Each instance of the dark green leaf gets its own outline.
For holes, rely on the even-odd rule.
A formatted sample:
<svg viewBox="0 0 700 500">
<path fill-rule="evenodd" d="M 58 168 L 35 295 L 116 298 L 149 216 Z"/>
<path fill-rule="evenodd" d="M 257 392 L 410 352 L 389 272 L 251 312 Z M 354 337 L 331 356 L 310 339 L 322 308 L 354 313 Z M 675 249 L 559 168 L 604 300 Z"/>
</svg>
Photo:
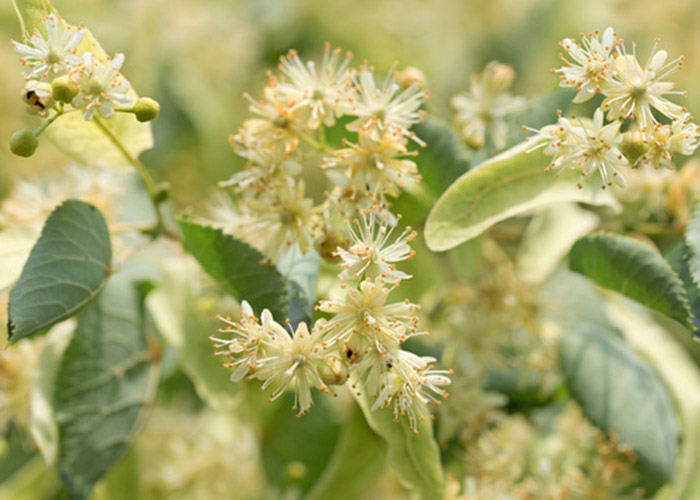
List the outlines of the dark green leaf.
<svg viewBox="0 0 700 500">
<path fill-rule="evenodd" d="M 358 395 L 353 391 L 369 425 L 386 443 L 388 447 L 388 460 L 395 470 L 401 483 L 416 497 L 423 500 L 430 500 L 442 498 L 443 485 L 444 480 L 439 450 L 433 435 L 432 421 L 428 420 L 418 420 L 418 435 L 410 429 L 407 417 L 395 423 L 393 413 L 388 409 L 371 410 L 374 400 L 366 394 Z"/>
<path fill-rule="evenodd" d="M 426 147 L 419 150 L 419 155 L 416 161 L 423 182 L 434 194 L 439 195 L 453 182 L 470 168 L 470 154 L 457 134 L 448 124 L 437 118 L 426 117 L 423 123 L 415 125 L 412 129 L 416 135 L 427 143 Z"/>
<path fill-rule="evenodd" d="M 685 241 L 686 251 L 685 258 L 690 279 L 695 285 L 695 290 L 689 297 L 692 304 L 697 298 L 697 292 L 700 281 L 700 202 L 696 206 L 693 216 L 685 232 Z"/>
<path fill-rule="evenodd" d="M 195 257 L 207 273 L 213 278 L 229 293 L 239 300 L 247 300 L 258 315 L 264 307 L 268 309 L 279 322 L 287 319 L 289 303 L 286 290 L 287 282 L 277 269 L 264 262 L 265 258 L 260 252 L 232 236 L 224 234 L 221 230 L 199 224 L 186 219 L 180 219 L 179 223 L 183 233 L 185 249 Z"/>
<path fill-rule="evenodd" d="M 569 264 L 571 269 L 587 276 L 599 285 L 620 293 L 644 305 L 676 320 L 693 331 L 691 316 L 682 282 L 669 265 L 657 251 L 647 245 L 627 237 L 609 234 L 598 234 L 580 238 L 574 245 L 571 251 Z"/>
<path fill-rule="evenodd" d="M 452 248 L 481 234 L 496 223 L 527 212 L 538 207 L 559 202 L 581 202 L 597 205 L 616 206 L 616 202 L 609 192 L 604 191 L 594 182 L 584 185 L 583 189 L 577 188 L 579 173 L 573 170 L 567 170 L 558 175 L 543 171 L 552 159 L 544 155 L 540 149 L 523 154 L 532 144 L 524 143 L 502 153 L 473 168 L 454 182 L 437 201 L 427 219 L 425 230 L 425 237 L 429 248 L 435 251 L 443 251 Z"/>
<path fill-rule="evenodd" d="M 68 200 L 54 210 L 45 223 L 41 236 L 34 246 L 17 282 L 10 295 L 8 314 L 8 330 L 10 341 L 14 342 L 71 316 L 97 296 L 109 277 L 112 254 L 108 228 L 102 214 L 92 205 L 76 200 Z"/>
<path fill-rule="evenodd" d="M 119 274 L 110 281 L 98 300 L 80 315 L 76 331 L 64 355 L 56 377 L 54 404 L 59 433 L 58 468 L 61 478 L 75 499 L 87 498 L 94 485 L 123 455 L 142 425 L 146 411 L 152 403 L 157 385 L 159 366 L 146 338 L 147 321 L 144 313 L 143 298 L 140 285 L 126 274 Z"/>
<path fill-rule="evenodd" d="M 689 250 L 685 242 L 679 242 L 666 254 L 665 258 L 669 264 L 682 281 L 692 316 L 692 320 L 694 327 L 694 335 L 697 339 L 700 329 L 700 292 L 696 283 L 691 276 L 688 262 Z"/>
<path fill-rule="evenodd" d="M 566 330 L 560 341 L 560 361 L 567 384 L 586 415 L 595 425 L 604 430 L 613 429 L 620 437 L 621 441 L 632 447 L 643 465 L 660 477 L 667 480 L 673 476 L 676 457 L 678 451 L 679 425 L 672 401 L 665 386 L 649 365 L 638 355 L 614 332 L 583 324 L 579 327 Z"/>
</svg>

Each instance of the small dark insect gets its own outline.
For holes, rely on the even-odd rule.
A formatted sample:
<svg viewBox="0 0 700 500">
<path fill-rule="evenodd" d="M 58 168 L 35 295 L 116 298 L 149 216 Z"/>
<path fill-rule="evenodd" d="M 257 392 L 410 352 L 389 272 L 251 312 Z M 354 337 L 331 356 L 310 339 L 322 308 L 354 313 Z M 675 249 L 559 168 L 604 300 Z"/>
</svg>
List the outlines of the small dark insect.
<svg viewBox="0 0 700 500">
<path fill-rule="evenodd" d="M 25 101 L 34 109 L 38 111 L 44 111 L 46 108 L 46 102 L 33 90 L 29 90 L 25 96 Z"/>
</svg>

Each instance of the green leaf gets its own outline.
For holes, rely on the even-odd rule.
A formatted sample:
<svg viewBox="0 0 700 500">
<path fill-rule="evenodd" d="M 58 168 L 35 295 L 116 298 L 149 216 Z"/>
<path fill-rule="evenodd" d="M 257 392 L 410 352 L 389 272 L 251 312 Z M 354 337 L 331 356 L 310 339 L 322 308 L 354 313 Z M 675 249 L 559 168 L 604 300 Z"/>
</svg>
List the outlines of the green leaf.
<svg viewBox="0 0 700 500">
<path fill-rule="evenodd" d="M 207 287 L 202 282 L 205 277 L 194 260 L 189 255 L 184 258 L 171 258 L 162 263 L 163 279 L 157 288 L 148 295 L 146 302 L 159 332 L 177 352 L 182 369 L 194 385 L 198 395 L 212 407 L 223 410 L 232 410 L 235 402 L 240 396 L 237 385 L 232 383 L 222 367 L 219 359 L 213 357 L 214 348 L 209 338 L 221 325 L 216 320 L 216 314 L 226 315 L 226 310 L 216 310 L 220 303 L 212 293 L 205 293 Z"/>
<path fill-rule="evenodd" d="M 45 223 L 41 236 L 34 246 L 18 280 L 10 295 L 8 313 L 8 331 L 10 342 L 14 342 L 71 316 L 95 298 L 106 283 L 111 271 L 111 247 L 108 229 L 104 218 L 95 206 L 76 200 L 68 200 L 54 210 Z"/>
<path fill-rule="evenodd" d="M 431 211 L 426 222 L 425 235 L 428 246 L 435 251 L 445 251 L 479 235 L 495 224 L 511 217 L 523 214 L 538 207 L 559 202 L 581 202 L 594 205 L 619 206 L 610 191 L 603 191 L 594 183 L 587 183 L 581 190 L 577 186 L 579 174 L 572 170 L 566 170 L 558 176 L 543 170 L 551 162 L 551 158 L 544 155 L 540 149 L 523 154 L 533 143 L 522 143 L 475 167 L 455 181 L 441 196 Z"/>
<path fill-rule="evenodd" d="M 686 255 L 687 267 L 692 281 L 697 287 L 700 283 L 700 202 L 696 206 L 693 216 L 687 227 L 685 234 Z"/>
<path fill-rule="evenodd" d="M 682 241 L 675 245 L 665 256 L 665 258 L 674 271 L 680 278 L 685 290 L 692 316 L 692 320 L 694 328 L 694 337 L 698 338 L 700 331 L 700 291 L 697 284 L 691 275 L 688 261 L 690 253 L 687 244 Z"/>
<path fill-rule="evenodd" d="M 370 410 L 375 400 L 365 394 L 359 396 L 353 391 L 357 401 L 370 427 L 386 442 L 388 449 L 388 460 L 395 470 L 402 485 L 409 489 L 414 497 L 426 500 L 441 499 L 444 485 L 444 480 L 439 450 L 433 435 L 432 421 L 428 420 L 418 420 L 418 435 L 412 432 L 405 417 L 396 423 L 391 410 L 385 409 Z"/>
<path fill-rule="evenodd" d="M 386 447 L 382 439 L 373 432 L 367 423 L 362 412 L 358 407 L 354 407 L 351 415 L 343 427 L 332 457 L 322 475 L 304 500 L 323 500 L 329 498 L 336 500 L 353 500 L 366 497 L 367 490 L 378 477 L 383 473 L 386 463 Z"/>
<path fill-rule="evenodd" d="M 585 414 L 595 425 L 604 430 L 613 429 L 620 437 L 621 441 L 629 445 L 639 457 L 641 463 L 656 475 L 666 480 L 673 478 L 675 462 L 678 451 L 679 426 L 672 401 L 665 386 L 650 366 L 613 332 L 589 325 L 583 324 L 564 332 L 559 343 L 560 362 L 566 382 L 573 396 L 580 404 Z"/>
<path fill-rule="evenodd" d="M 618 296 L 617 300 L 609 302 L 608 313 L 613 322 L 620 328 L 628 341 L 656 371 L 667 387 L 674 401 L 682 427 L 682 438 L 672 482 L 667 484 L 654 496 L 654 500 L 695 500 L 700 497 L 700 476 L 697 472 L 700 468 L 700 371 L 684 349 L 673 338 L 668 329 L 660 327 L 651 316 L 650 312 L 630 301 L 626 301 Z M 659 316 L 658 318 L 673 329 L 681 329 L 678 324 Z"/>
<path fill-rule="evenodd" d="M 147 319 L 144 313 L 143 296 L 140 286 L 127 274 L 120 273 L 111 280 L 97 301 L 80 315 L 76 331 L 64 355 L 56 377 L 54 403 L 59 434 L 58 469 L 62 480 L 75 499 L 87 498 L 94 485 L 123 455 L 142 425 L 146 411 L 152 404 L 158 379 L 159 366 L 146 338 Z"/>
<path fill-rule="evenodd" d="M 439 195 L 455 180 L 468 170 L 471 164 L 470 153 L 465 147 L 462 141 L 449 124 L 437 118 L 425 117 L 424 122 L 414 126 L 413 130 L 417 136 L 427 143 L 426 147 L 420 149 L 416 162 L 424 184 L 428 186 L 434 194 Z"/>
<path fill-rule="evenodd" d="M 279 256 L 277 267 L 280 272 L 287 280 L 287 291 L 289 298 L 289 317 L 292 328 L 296 329 L 297 324 L 303 321 L 310 325 L 316 300 L 316 291 L 321 262 L 319 254 L 313 249 L 303 255 L 297 245 L 296 246 Z"/>
<path fill-rule="evenodd" d="M 45 130 L 44 135 L 50 139 L 59 150 L 80 164 L 113 168 L 132 169 L 131 165 L 122 152 L 105 134 L 94 121 L 85 121 L 79 111 L 61 116 L 57 122 Z M 122 140 L 130 154 L 137 156 L 142 152 L 153 147 L 151 123 L 140 123 L 132 113 L 116 113 L 106 123 Z M 20 24 L 28 29 L 35 24 L 43 33 L 44 29 L 40 19 L 50 13 L 61 15 L 47 0 L 15 0 Z M 75 54 L 79 56 L 90 50 L 98 59 L 104 59 L 109 56 L 89 30 L 83 26 L 84 37 Z M 132 87 L 128 93 L 136 103 L 138 96 Z"/>
<path fill-rule="evenodd" d="M 676 320 L 692 330 L 694 329 L 683 285 L 679 278 L 659 253 L 647 245 L 627 237 L 609 234 L 598 234 L 580 238 L 574 245 L 571 251 L 569 264 L 571 269 L 587 276 L 599 285 L 620 293 L 644 305 Z"/>
<path fill-rule="evenodd" d="M 181 218 L 179 222 L 184 238 L 184 248 L 197 259 L 204 270 L 213 278 L 229 293 L 239 300 L 247 300 L 258 315 L 264 307 L 268 309 L 279 322 L 287 319 L 289 303 L 286 290 L 287 282 L 277 269 L 263 262 L 265 258 L 262 253 L 230 235 L 224 234 L 221 230 L 206 226 Z"/>
</svg>

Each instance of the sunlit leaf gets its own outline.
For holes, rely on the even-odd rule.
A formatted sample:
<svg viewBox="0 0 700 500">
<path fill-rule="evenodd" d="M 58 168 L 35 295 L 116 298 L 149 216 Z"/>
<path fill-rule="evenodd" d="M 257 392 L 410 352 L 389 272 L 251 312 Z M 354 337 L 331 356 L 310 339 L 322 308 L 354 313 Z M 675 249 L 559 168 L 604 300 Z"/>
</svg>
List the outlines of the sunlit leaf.
<svg viewBox="0 0 700 500">
<path fill-rule="evenodd" d="M 286 280 L 276 268 L 264 262 L 264 256 L 257 250 L 229 235 L 224 234 L 221 230 L 199 224 L 183 218 L 179 222 L 184 238 L 184 248 L 195 257 L 206 272 L 213 278 L 229 293 L 239 300 L 247 300 L 258 315 L 266 307 L 278 321 L 286 321 L 289 303 L 286 288 Z"/>
<path fill-rule="evenodd" d="M 597 234 L 584 237 L 577 241 L 571 251 L 569 264 L 571 269 L 585 275 L 601 286 L 618 292 L 644 305 L 676 320 L 693 331 L 691 316 L 682 282 L 661 255 L 651 247 L 627 237 L 610 234 Z"/>
<path fill-rule="evenodd" d="M 158 380 L 159 365 L 146 337 L 147 321 L 145 317 L 142 292 L 129 275 L 120 273 L 111 280 L 97 301 L 81 314 L 75 334 L 65 352 L 56 377 L 54 403 L 59 432 L 58 469 L 62 480 L 75 499 L 87 498 L 95 483 L 121 458 L 143 424 L 146 411 L 152 404 Z"/>
<path fill-rule="evenodd" d="M 310 325 L 316 298 L 316 290 L 321 262 L 319 254 L 312 249 L 304 255 L 297 246 L 296 246 L 279 256 L 277 267 L 280 272 L 287 280 L 287 291 L 289 299 L 289 318 L 293 329 L 301 320 Z"/>
<path fill-rule="evenodd" d="M 104 217 L 93 205 L 76 200 L 68 200 L 54 210 L 45 223 L 41 236 L 33 248 L 19 278 L 10 295 L 8 331 L 11 343 L 71 316 L 97 296 L 109 277 L 112 256 L 109 234 Z"/>
<path fill-rule="evenodd" d="M 387 409 L 370 410 L 375 400 L 365 394 L 355 397 L 369 425 L 387 444 L 387 456 L 389 463 L 395 470 L 401 483 L 417 498 L 424 500 L 431 500 L 437 498 L 441 498 L 444 485 L 444 480 L 439 450 L 433 434 L 432 422 L 428 420 L 418 420 L 418 435 L 409 428 L 407 417 L 395 423 L 393 413 Z"/>
<path fill-rule="evenodd" d="M 523 154 L 532 145 L 525 142 L 473 168 L 454 182 L 442 195 L 433 208 L 426 222 L 425 235 L 428 246 L 435 251 L 447 250 L 479 235 L 495 224 L 511 217 L 523 214 L 535 208 L 559 202 L 580 202 L 595 205 L 618 206 L 610 191 L 604 191 L 594 182 L 584 185 L 582 189 L 577 188 L 579 173 L 568 169 L 558 176 L 543 170 L 551 161 L 551 157 L 545 156 L 540 149 Z"/>
</svg>

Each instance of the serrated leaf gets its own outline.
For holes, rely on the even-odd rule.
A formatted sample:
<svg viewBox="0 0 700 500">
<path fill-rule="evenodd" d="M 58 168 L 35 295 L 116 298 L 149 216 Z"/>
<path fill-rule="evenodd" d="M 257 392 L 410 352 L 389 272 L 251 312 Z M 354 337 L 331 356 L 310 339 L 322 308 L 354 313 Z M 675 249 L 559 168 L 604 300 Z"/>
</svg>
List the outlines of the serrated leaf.
<svg viewBox="0 0 700 500">
<path fill-rule="evenodd" d="M 95 298 L 105 284 L 111 272 L 111 243 L 105 219 L 95 206 L 77 200 L 68 200 L 54 210 L 45 223 L 41 236 L 34 246 L 18 280 L 10 295 L 8 313 L 8 331 L 10 342 L 14 342 L 71 316 Z"/>
<path fill-rule="evenodd" d="M 424 184 L 428 186 L 434 194 L 439 195 L 455 180 L 468 170 L 471 164 L 469 151 L 465 147 L 462 141 L 452 128 L 446 123 L 438 118 L 426 117 L 423 122 L 412 127 L 416 135 L 427 143 L 426 147 L 420 149 L 416 162 Z"/>
<path fill-rule="evenodd" d="M 111 140 L 94 120 L 86 122 L 79 112 L 64 115 L 45 131 L 44 135 L 51 140 L 59 150 L 80 164 L 113 168 L 133 168 L 122 152 Z M 105 122 L 121 140 L 131 155 L 137 156 L 142 152 L 153 147 L 153 139 L 150 123 L 140 123 L 132 113 L 117 113 Z M 48 0 L 15 0 L 20 23 L 26 30 L 35 24 L 42 33 L 44 29 L 39 19 L 51 13 L 61 16 Z M 83 27 L 84 39 L 77 48 L 76 55 L 80 56 L 86 51 L 92 52 L 98 59 L 105 60 L 108 55 L 88 29 Z M 131 87 L 128 93 L 135 102 L 139 95 Z M 60 21 L 68 24 L 64 19 Z"/>
<path fill-rule="evenodd" d="M 94 485 L 123 455 L 142 425 L 145 413 L 152 403 L 157 385 L 159 366 L 150 349 L 146 336 L 146 320 L 143 303 L 144 298 L 139 285 L 127 274 L 119 274 L 110 281 L 98 300 L 80 315 L 76 331 L 64 354 L 56 377 L 54 403 L 59 434 L 58 469 L 62 480 L 75 499 L 87 498 Z"/>
<path fill-rule="evenodd" d="M 665 256 L 665 258 L 674 271 L 679 277 L 684 286 L 688 303 L 692 316 L 692 320 L 694 327 L 694 337 L 697 338 L 700 331 L 700 291 L 696 283 L 692 278 L 688 262 L 689 254 L 689 249 L 683 240 L 672 248 Z"/>
<path fill-rule="evenodd" d="M 523 214 L 535 208 L 559 202 L 578 202 L 616 207 L 618 204 L 610 192 L 602 190 L 594 183 L 587 183 L 581 190 L 577 186 L 579 174 L 571 170 L 564 171 L 559 176 L 543 171 L 550 162 L 552 157 L 545 156 L 540 149 L 523 154 L 532 144 L 524 143 L 510 149 L 472 169 L 454 182 L 441 196 L 431 211 L 426 222 L 425 237 L 429 248 L 435 251 L 445 251 L 479 235 L 495 224 L 511 217 Z"/>
<path fill-rule="evenodd" d="M 413 497 L 423 500 L 431 500 L 442 497 L 442 492 L 444 485 L 444 480 L 439 450 L 433 434 L 432 422 L 428 420 L 418 420 L 418 435 L 411 431 L 406 418 L 395 423 L 392 412 L 387 409 L 371 410 L 374 400 L 366 394 L 358 395 L 353 391 L 357 401 L 369 425 L 387 444 L 387 457 L 389 462 L 395 470 L 401 483 L 410 491 Z"/>
<path fill-rule="evenodd" d="M 239 300 L 247 300 L 258 315 L 266 307 L 279 322 L 287 319 L 289 303 L 286 290 L 286 280 L 276 268 L 263 262 L 265 258 L 262 253 L 230 235 L 226 235 L 220 230 L 182 218 L 179 222 L 184 238 L 184 248 L 195 257 L 206 272 L 213 278 L 229 293 Z"/>
<path fill-rule="evenodd" d="M 691 277 L 696 286 L 700 286 L 700 203 L 698 203 L 691 219 L 686 229 L 684 237 L 685 244 L 687 248 L 687 254 L 686 256 L 688 269 Z"/>
<path fill-rule="evenodd" d="M 650 366 L 613 332 L 589 325 L 581 324 L 564 332 L 559 343 L 560 364 L 567 384 L 573 396 L 581 406 L 585 414 L 595 425 L 604 430 L 613 429 L 620 437 L 621 441 L 632 447 L 643 465 L 655 474 L 666 480 L 672 479 L 678 450 L 679 426 L 672 401 L 665 386 Z"/>
<path fill-rule="evenodd" d="M 336 500 L 353 500 L 364 497 L 368 488 L 383 472 L 386 464 L 386 446 L 381 438 L 370 429 L 361 410 L 356 406 L 348 420 L 344 424 L 332 457 L 322 475 L 305 498 L 305 500 L 323 500 L 329 498 Z"/>
<path fill-rule="evenodd" d="M 690 329 L 694 329 L 683 284 L 675 273 L 659 253 L 647 245 L 624 236 L 609 234 L 598 234 L 580 238 L 571 249 L 569 264 L 571 269 L 585 275 L 599 285 L 622 294 L 679 322 Z"/>
</svg>

